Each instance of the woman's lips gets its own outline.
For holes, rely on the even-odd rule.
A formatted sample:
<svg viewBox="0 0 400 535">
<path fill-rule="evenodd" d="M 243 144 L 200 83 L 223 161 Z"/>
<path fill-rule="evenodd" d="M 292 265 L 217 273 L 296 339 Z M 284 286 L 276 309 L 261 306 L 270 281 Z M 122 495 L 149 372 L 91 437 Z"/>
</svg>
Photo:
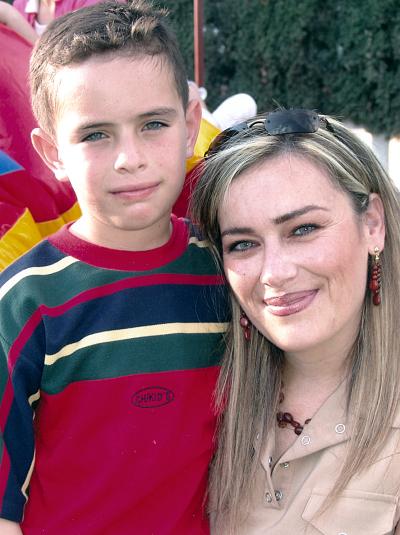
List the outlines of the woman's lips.
<svg viewBox="0 0 400 535">
<path fill-rule="evenodd" d="M 297 313 L 308 307 L 314 299 L 318 291 L 319 290 L 308 290 L 310 291 L 305 291 L 289 293 L 278 297 L 273 297 L 264 299 L 264 302 L 267 306 L 270 313 L 277 316 L 285 316 Z"/>
</svg>

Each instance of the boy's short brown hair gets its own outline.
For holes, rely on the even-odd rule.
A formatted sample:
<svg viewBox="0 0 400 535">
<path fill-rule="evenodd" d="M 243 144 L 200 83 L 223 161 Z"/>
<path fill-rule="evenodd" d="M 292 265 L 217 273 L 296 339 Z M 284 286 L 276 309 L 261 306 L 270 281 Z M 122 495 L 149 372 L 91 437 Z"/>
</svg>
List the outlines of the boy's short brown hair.
<svg viewBox="0 0 400 535">
<path fill-rule="evenodd" d="M 187 77 L 182 57 L 174 34 L 166 23 L 167 10 L 155 9 L 150 2 L 142 0 L 131 0 L 128 4 L 109 1 L 99 3 L 67 14 L 53 21 L 36 44 L 31 57 L 30 66 L 30 80 L 32 108 L 41 128 L 54 138 L 57 107 L 57 90 L 55 78 L 59 68 L 81 63 L 95 55 L 110 54 L 129 56 L 147 55 L 153 57 L 158 56 L 170 63 L 177 89 L 185 110 L 188 102 L 188 90 Z"/>
</svg>

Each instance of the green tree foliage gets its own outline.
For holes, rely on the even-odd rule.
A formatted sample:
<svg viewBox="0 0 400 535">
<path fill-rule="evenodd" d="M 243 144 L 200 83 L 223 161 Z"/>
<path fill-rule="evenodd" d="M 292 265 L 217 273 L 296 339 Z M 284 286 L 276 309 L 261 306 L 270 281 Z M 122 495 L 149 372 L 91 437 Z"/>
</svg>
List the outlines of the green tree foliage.
<svg viewBox="0 0 400 535">
<path fill-rule="evenodd" d="M 265 0 L 204 0 L 206 85 L 209 95 L 208 104 L 213 108 L 225 97 L 237 92 L 247 92 L 255 98 L 261 112 L 278 106 L 314 108 L 324 113 L 330 113 L 367 127 L 371 132 L 400 135 L 400 8 L 398 0 Z M 157 3 L 168 8 L 189 68 L 189 73 L 193 78 L 193 4 L 191 0 L 175 0 Z"/>
</svg>

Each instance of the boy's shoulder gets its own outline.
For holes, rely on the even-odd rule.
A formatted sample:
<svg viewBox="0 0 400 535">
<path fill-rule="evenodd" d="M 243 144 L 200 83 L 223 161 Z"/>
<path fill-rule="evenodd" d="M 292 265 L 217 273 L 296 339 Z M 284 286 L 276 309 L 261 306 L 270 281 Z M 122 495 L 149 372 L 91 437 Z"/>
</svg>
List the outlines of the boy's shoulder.
<svg viewBox="0 0 400 535">
<path fill-rule="evenodd" d="M 7 283 L 11 279 L 22 277 L 25 272 L 34 274 L 34 270 L 41 271 L 65 258 L 65 254 L 53 246 L 48 239 L 44 239 L 9 265 L 4 271 L 0 273 L 0 287 Z"/>
</svg>

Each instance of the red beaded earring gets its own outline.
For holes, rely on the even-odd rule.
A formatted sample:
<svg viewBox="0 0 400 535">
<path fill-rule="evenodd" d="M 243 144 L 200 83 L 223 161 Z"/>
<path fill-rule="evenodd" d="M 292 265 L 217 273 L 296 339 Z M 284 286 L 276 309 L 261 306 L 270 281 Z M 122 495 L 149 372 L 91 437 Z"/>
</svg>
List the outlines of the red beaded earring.
<svg viewBox="0 0 400 535">
<path fill-rule="evenodd" d="M 243 331 L 244 337 L 246 341 L 249 341 L 251 337 L 251 324 L 245 313 L 241 310 L 240 324 Z"/>
<path fill-rule="evenodd" d="M 381 281 L 381 267 L 379 247 L 375 247 L 374 251 L 375 255 L 373 262 L 369 284 L 369 288 L 372 292 L 372 296 L 373 304 L 377 306 L 381 303 L 380 289 Z"/>
</svg>

